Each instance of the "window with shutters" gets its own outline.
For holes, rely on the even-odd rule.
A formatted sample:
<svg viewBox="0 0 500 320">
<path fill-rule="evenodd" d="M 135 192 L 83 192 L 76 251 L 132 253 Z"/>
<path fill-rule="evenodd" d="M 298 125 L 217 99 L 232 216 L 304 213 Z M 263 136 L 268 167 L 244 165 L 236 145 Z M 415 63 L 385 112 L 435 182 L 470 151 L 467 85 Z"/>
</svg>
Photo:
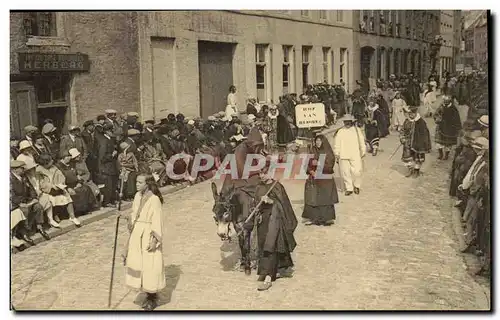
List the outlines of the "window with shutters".
<svg viewBox="0 0 500 320">
<path fill-rule="evenodd" d="M 268 45 L 262 44 L 256 44 L 256 80 L 257 94 L 257 98 L 259 102 L 264 102 L 267 98 L 267 86 L 268 82 L 267 69 L 268 68 L 267 63 L 267 57 Z"/>
<path fill-rule="evenodd" d="M 30 12 L 24 13 L 23 22 L 23 26 L 24 32 L 26 36 L 56 36 L 56 21 L 55 12 Z"/>
</svg>

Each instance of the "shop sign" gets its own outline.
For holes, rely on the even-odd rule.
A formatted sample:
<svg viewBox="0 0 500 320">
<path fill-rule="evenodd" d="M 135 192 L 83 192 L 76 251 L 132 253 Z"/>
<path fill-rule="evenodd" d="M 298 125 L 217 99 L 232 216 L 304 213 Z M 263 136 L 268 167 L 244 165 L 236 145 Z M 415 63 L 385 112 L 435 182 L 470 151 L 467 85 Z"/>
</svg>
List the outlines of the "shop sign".
<svg viewBox="0 0 500 320">
<path fill-rule="evenodd" d="M 19 63 L 19 72 L 82 72 L 89 71 L 90 64 L 88 55 L 79 53 L 73 54 L 63 54 L 41 53 L 18 53 Z"/>
</svg>

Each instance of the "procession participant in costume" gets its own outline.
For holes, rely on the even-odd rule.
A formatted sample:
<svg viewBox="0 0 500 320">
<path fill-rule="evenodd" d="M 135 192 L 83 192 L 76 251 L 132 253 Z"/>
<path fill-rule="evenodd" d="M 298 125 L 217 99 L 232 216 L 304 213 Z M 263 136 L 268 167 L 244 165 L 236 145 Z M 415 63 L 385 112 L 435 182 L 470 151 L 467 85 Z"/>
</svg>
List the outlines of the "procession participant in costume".
<svg viewBox="0 0 500 320">
<path fill-rule="evenodd" d="M 144 174 L 137 176 L 136 189 L 138 190 L 134 198 L 128 226 L 130 233 L 125 263 L 127 268 L 126 279 L 126 284 L 131 287 L 145 292 L 147 296 L 143 305 L 144 309 L 150 311 L 157 307 L 157 293 L 161 291 L 166 285 L 166 280 L 164 271 L 163 250 L 163 228 L 164 224 L 163 220 L 162 207 L 164 201 L 158 186 L 153 176 Z"/>
<path fill-rule="evenodd" d="M 354 122 L 354 118 L 348 115 L 344 119 L 344 126 L 337 131 L 335 138 L 334 154 L 336 159 L 338 159 L 342 178 L 346 190 L 345 195 L 348 196 L 353 193 L 360 194 L 362 167 L 362 158 L 365 156 L 366 152 L 365 138 L 360 128 L 353 126 Z"/>
<path fill-rule="evenodd" d="M 396 131 L 400 131 L 404 123 L 406 118 L 404 113 L 409 111 L 409 110 L 406 103 L 404 99 L 402 99 L 401 94 L 398 90 L 397 92 L 396 90 L 394 99 L 392 101 L 392 107 L 393 111 L 392 116 L 392 126 Z"/>
<path fill-rule="evenodd" d="M 269 110 L 268 117 L 269 120 L 270 130 L 268 133 L 268 139 L 269 143 L 268 150 L 271 152 L 277 151 L 278 145 L 278 120 L 279 112 L 276 105 L 271 105 Z"/>
<path fill-rule="evenodd" d="M 263 203 L 259 209 L 259 214 L 257 231 L 259 259 L 258 260 L 258 280 L 262 282 L 257 289 L 261 292 L 269 289 L 278 276 L 278 271 L 282 277 L 291 275 L 290 270 L 294 264 L 291 255 L 296 246 L 296 241 L 293 234 L 298 224 L 289 198 L 285 189 L 281 183 L 277 182 L 269 194 L 265 196 L 275 181 L 267 175 L 268 165 L 259 176 L 261 180 L 256 189 L 255 194 L 257 203 L 263 199 Z"/>
<path fill-rule="evenodd" d="M 365 115 L 366 102 L 365 101 L 364 97 L 364 93 L 361 87 L 361 83 L 358 81 L 355 82 L 359 85 L 356 89 L 352 94 L 352 109 L 351 113 L 354 117 L 358 123 L 358 127 L 363 125 L 363 119 Z"/>
<path fill-rule="evenodd" d="M 382 113 L 384 117 L 384 121 L 385 127 L 382 131 L 387 132 L 387 136 L 389 133 L 391 116 L 390 115 L 391 112 L 389 106 L 385 97 L 387 96 L 387 90 L 382 90 L 378 89 L 377 91 L 377 95 L 375 103 L 379 106 L 379 109 Z M 385 87 L 386 85 L 384 82 L 383 86 Z"/>
<path fill-rule="evenodd" d="M 459 113 L 450 96 L 444 96 L 442 105 L 435 111 L 434 118 L 436 123 L 435 142 L 439 152 L 439 156 L 438 159 L 447 160 L 451 149 L 457 142 L 458 135 L 462 127 Z"/>
<path fill-rule="evenodd" d="M 314 145 L 310 148 L 309 153 L 314 155 L 314 158 L 309 161 L 308 168 L 308 178 L 305 183 L 304 200 L 304 208 L 302 216 L 306 221 L 306 225 L 329 225 L 333 224 L 336 217 L 335 209 L 335 205 L 338 201 L 337 189 L 333 175 L 333 169 L 335 162 L 335 157 L 332 149 L 327 139 L 324 135 L 317 135 L 314 140 Z M 321 178 L 317 178 L 318 163 L 322 154 L 326 156 L 322 171 L 322 175 L 332 175 L 330 179 Z"/>
<path fill-rule="evenodd" d="M 389 133 L 385 116 L 376 103 L 371 99 L 367 108 L 365 119 L 365 131 L 367 143 L 368 143 L 373 156 L 376 156 L 378 151 L 380 138 L 386 137 Z"/>
<path fill-rule="evenodd" d="M 423 102 L 426 112 L 425 116 L 432 116 L 432 115 L 434 111 L 434 104 L 436 101 L 436 95 L 432 88 L 433 88 L 431 84 L 429 83 L 426 85 L 427 87 L 423 94 Z"/>
<path fill-rule="evenodd" d="M 400 135 L 400 141 L 403 146 L 403 151 L 402 160 L 408 168 L 410 172 L 405 176 L 408 177 L 412 176 L 415 178 L 420 175 L 420 169 L 425 159 L 425 154 L 430 152 L 431 148 L 431 143 L 429 131 L 425 121 L 418 112 L 418 107 L 413 105 L 410 109 L 409 116 L 404 123 Z"/>
</svg>

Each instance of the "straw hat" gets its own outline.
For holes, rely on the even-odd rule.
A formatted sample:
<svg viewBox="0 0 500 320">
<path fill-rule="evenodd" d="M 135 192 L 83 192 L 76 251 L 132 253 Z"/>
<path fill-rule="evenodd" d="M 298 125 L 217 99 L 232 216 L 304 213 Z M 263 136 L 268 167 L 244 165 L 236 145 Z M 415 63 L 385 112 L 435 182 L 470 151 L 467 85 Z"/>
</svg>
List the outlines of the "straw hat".
<svg viewBox="0 0 500 320">
<path fill-rule="evenodd" d="M 116 114 L 117 112 L 116 110 L 112 109 L 106 109 L 105 112 L 107 114 Z"/>
<path fill-rule="evenodd" d="M 78 158 L 77 157 L 82 154 L 78 151 L 79 150 L 75 148 L 71 148 L 70 150 L 69 148 L 69 154 L 70 154 L 72 159 Z"/>
<path fill-rule="evenodd" d="M 17 160 L 11 160 L 10 164 L 11 168 L 19 168 L 25 166 L 25 162 Z"/>
<path fill-rule="evenodd" d="M 474 147 L 483 150 L 488 150 L 489 148 L 489 141 L 487 138 L 483 137 L 477 137 L 472 143 L 472 147 Z"/>
<path fill-rule="evenodd" d="M 24 140 L 19 143 L 19 150 L 21 151 L 28 148 L 31 148 L 32 146 L 29 141 L 25 140 Z"/>
<path fill-rule="evenodd" d="M 481 116 L 478 120 L 478 121 L 481 125 L 485 127 L 489 127 L 489 117 L 488 115 L 485 115 Z"/>
</svg>

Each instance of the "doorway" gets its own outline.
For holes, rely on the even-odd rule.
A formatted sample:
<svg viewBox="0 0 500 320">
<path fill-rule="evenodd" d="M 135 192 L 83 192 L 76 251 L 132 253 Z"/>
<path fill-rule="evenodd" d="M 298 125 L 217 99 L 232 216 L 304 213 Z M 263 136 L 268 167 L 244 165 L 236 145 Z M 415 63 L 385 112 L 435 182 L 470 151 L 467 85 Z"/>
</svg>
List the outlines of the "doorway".
<svg viewBox="0 0 500 320">
<path fill-rule="evenodd" d="M 235 44 L 218 42 L 202 41 L 198 41 L 199 72 L 200 110 L 201 117 L 205 118 L 217 112 L 225 110 L 227 103 L 227 96 L 229 92 L 229 88 L 233 83 L 233 68 L 232 64 Z"/>
</svg>

